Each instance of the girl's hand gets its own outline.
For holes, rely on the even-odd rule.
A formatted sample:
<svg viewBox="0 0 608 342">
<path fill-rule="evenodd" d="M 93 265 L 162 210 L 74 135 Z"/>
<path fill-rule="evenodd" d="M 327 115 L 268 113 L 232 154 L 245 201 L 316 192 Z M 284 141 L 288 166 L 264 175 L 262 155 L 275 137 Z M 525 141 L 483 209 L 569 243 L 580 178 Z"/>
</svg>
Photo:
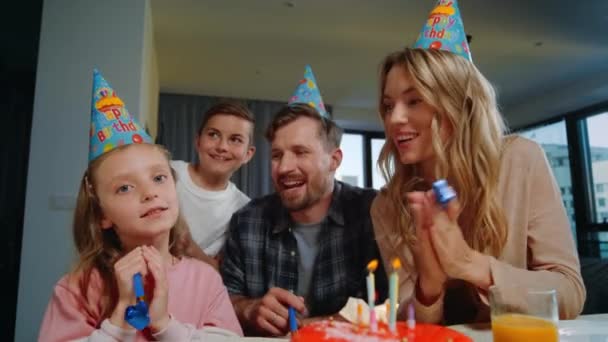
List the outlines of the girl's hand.
<svg viewBox="0 0 608 342">
<path fill-rule="evenodd" d="M 128 306 L 135 303 L 135 295 L 133 289 L 133 276 L 137 273 L 141 273 L 142 277 L 146 275 L 148 269 L 143 255 L 143 251 L 141 247 L 137 247 L 121 258 L 114 264 L 114 270 L 118 291 L 118 302 L 110 318 L 111 323 L 116 326 L 124 328 L 131 328 L 124 320 L 125 311 Z"/>
<path fill-rule="evenodd" d="M 418 279 L 416 287 L 416 296 L 419 302 L 425 305 L 431 305 L 439 298 L 443 291 L 447 276 L 443 269 L 433 248 L 429 230 L 432 223 L 432 218 L 428 201 L 424 192 L 413 192 L 406 194 L 412 213 L 417 241 L 412 250 L 418 273 Z"/>
<path fill-rule="evenodd" d="M 166 276 L 165 266 L 160 252 L 154 246 L 143 246 L 142 248 L 145 261 L 153 282 L 153 291 L 149 305 L 150 327 L 152 334 L 161 331 L 166 328 L 170 320 L 167 307 L 168 299 L 168 282 Z"/>
<path fill-rule="evenodd" d="M 488 257 L 472 249 L 465 240 L 460 226 L 458 222 L 458 217 L 460 213 L 460 204 L 457 198 L 452 199 L 447 205 L 445 209 L 440 206 L 435 199 L 435 194 L 430 190 L 426 195 L 428 205 L 428 209 L 431 213 L 432 221 L 429 230 L 433 247 L 443 270 L 449 277 L 464 280 L 482 288 L 488 288 L 491 284 L 491 277 L 489 259 Z"/>
</svg>

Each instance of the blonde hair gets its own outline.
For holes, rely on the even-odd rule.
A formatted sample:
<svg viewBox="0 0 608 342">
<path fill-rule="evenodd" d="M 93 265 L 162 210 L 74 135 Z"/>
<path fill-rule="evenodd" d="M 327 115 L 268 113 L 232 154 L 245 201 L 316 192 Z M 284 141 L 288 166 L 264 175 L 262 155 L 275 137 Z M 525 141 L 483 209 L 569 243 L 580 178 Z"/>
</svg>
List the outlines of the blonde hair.
<svg viewBox="0 0 608 342">
<path fill-rule="evenodd" d="M 119 238 L 114 229 L 101 229 L 102 212 L 99 201 L 95 193 L 95 187 L 97 175 L 97 170 L 101 164 L 108 156 L 116 151 L 126 148 L 132 145 L 124 145 L 102 155 L 90 163 L 82 178 L 73 219 L 73 236 L 78 256 L 78 260 L 72 275 L 78 282 L 79 289 L 88 304 L 88 291 L 94 271 L 97 271 L 102 283 L 101 303 L 97 303 L 101 308 L 101 316 L 99 322 L 110 316 L 118 300 L 118 292 L 114 272 L 114 263 L 124 255 Z M 184 236 L 188 231 L 188 227 L 184 219 L 178 214 L 178 220 L 170 232 L 169 245 L 170 254 L 179 257 L 185 255 L 186 248 Z M 170 159 L 170 154 L 166 149 L 158 145 L 152 145 L 166 156 L 168 164 Z M 173 181 L 176 179 L 174 171 L 172 170 Z"/>
<path fill-rule="evenodd" d="M 389 70 L 400 65 L 410 77 L 415 88 L 426 103 L 437 110 L 431 123 L 432 143 L 436 162 L 434 172 L 435 179 L 445 178 L 456 189 L 461 206 L 464 222 L 462 226 L 464 238 L 473 249 L 496 256 L 500 255 L 507 236 L 507 221 L 498 201 L 498 182 L 501 157 L 506 129 L 497 107 L 495 91 L 491 85 L 473 64 L 465 59 L 449 52 L 432 49 L 407 49 L 389 54 L 381 64 L 380 83 L 380 98 L 382 98 Z M 399 237 L 397 242 L 400 246 L 411 245 L 415 242 L 415 233 L 405 194 L 414 190 L 421 190 L 430 187 L 420 177 L 416 165 L 400 164 L 398 152 L 391 140 L 387 139 L 381 151 L 378 162 L 387 184 L 383 191 L 394 210 L 393 235 Z M 439 131 L 443 120 L 447 120 L 450 136 L 446 141 L 442 141 Z M 383 101 L 379 101 L 379 113 L 384 122 L 385 109 Z"/>
</svg>

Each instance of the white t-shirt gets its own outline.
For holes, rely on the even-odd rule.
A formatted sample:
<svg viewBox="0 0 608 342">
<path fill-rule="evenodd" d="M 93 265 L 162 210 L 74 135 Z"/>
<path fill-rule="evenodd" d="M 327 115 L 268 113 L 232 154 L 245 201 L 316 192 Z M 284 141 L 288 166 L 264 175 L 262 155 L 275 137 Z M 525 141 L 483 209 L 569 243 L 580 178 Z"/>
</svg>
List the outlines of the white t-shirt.
<svg viewBox="0 0 608 342">
<path fill-rule="evenodd" d="M 188 224 L 193 239 L 207 255 L 214 256 L 218 254 L 224 245 L 229 222 L 233 213 L 248 203 L 251 200 L 230 181 L 225 190 L 217 191 L 210 191 L 202 188 L 194 183 L 188 171 L 188 162 L 173 160 L 171 165 L 177 174 L 177 191 L 179 199 L 181 213 Z"/>
</svg>

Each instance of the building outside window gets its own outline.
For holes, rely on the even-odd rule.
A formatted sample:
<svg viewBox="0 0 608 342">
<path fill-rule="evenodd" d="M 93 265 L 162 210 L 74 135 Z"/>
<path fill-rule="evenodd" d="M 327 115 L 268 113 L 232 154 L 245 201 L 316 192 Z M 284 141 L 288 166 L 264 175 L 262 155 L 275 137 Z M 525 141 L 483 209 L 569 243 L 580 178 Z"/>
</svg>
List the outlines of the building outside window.
<svg viewBox="0 0 608 342">
<path fill-rule="evenodd" d="M 336 179 L 355 186 L 362 187 L 364 186 L 364 159 L 363 136 L 359 134 L 343 134 L 340 147 L 343 153 L 343 160 L 335 175 Z"/>
<path fill-rule="evenodd" d="M 594 195 L 595 199 L 592 203 L 597 203 L 596 214 L 596 223 L 604 223 L 606 218 L 606 212 L 600 208 L 602 201 L 605 206 L 605 197 L 606 185 L 608 182 L 608 136 L 605 134 L 608 127 L 608 113 L 602 113 L 587 118 L 588 139 L 591 153 L 594 157 L 591 164 L 593 183 L 595 191 Z"/>
<path fill-rule="evenodd" d="M 522 136 L 535 141 L 544 149 L 545 153 L 553 172 L 555 178 L 560 189 L 570 223 L 573 235 L 576 241 L 576 229 L 575 216 L 571 186 L 571 174 L 569 160 L 568 144 L 565 124 L 564 120 L 559 122 L 545 126 L 524 131 L 517 133 Z"/>
</svg>

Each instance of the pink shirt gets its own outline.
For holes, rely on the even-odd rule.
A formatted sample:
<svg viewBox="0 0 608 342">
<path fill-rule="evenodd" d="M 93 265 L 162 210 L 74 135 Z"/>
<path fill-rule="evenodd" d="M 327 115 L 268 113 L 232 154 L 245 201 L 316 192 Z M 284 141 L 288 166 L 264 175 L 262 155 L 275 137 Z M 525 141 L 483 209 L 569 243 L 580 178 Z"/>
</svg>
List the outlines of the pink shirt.
<svg viewBox="0 0 608 342">
<path fill-rule="evenodd" d="M 200 329 L 211 326 L 231 331 L 242 336 L 242 331 L 224 285 L 218 273 L 206 263 L 184 256 L 180 262 L 167 268 L 167 277 L 169 285 L 168 310 L 173 319 L 165 330 L 154 336 L 157 340 L 188 340 Z M 81 296 L 77 283 L 67 275 L 57 283 L 43 320 L 39 335 L 39 341 L 65 341 L 90 337 L 90 341 L 106 341 L 129 340 L 143 341 L 147 339 L 140 333 L 133 330 L 123 330 L 113 325 L 107 320 L 101 321 L 100 295 L 101 281 L 97 273 L 94 273 L 91 279 L 88 302 Z"/>
</svg>

